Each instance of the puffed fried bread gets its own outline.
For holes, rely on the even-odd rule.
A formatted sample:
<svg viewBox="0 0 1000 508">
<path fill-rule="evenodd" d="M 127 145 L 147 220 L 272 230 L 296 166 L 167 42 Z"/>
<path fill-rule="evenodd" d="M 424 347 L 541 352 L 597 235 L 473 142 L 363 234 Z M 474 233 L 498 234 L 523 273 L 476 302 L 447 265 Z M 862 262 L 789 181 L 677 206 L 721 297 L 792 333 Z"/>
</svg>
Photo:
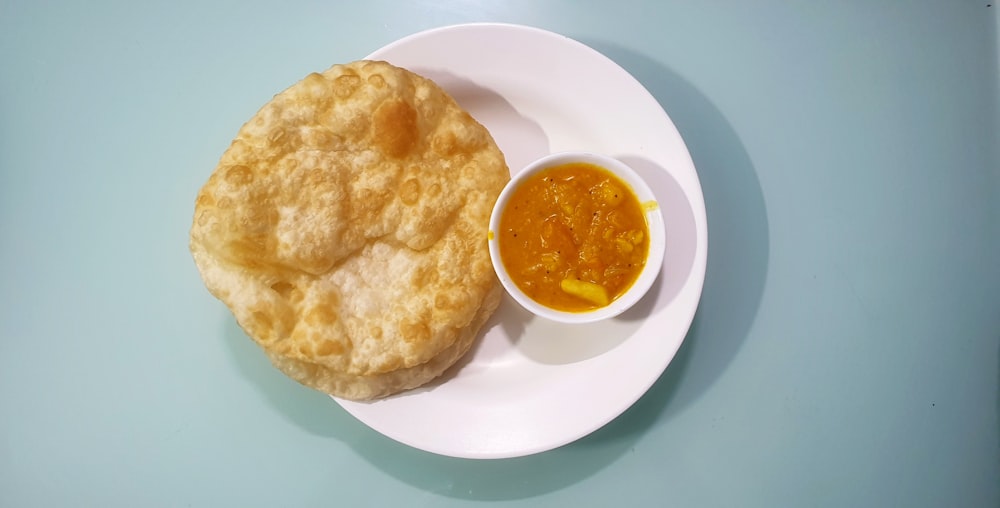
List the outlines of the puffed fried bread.
<svg viewBox="0 0 1000 508">
<path fill-rule="evenodd" d="M 491 208 L 509 175 L 503 155 L 488 131 L 431 80 L 385 62 L 358 61 L 311 74 L 273 98 L 244 124 L 197 196 L 189 247 L 207 289 L 230 308 L 240 326 L 266 353 L 276 367 L 299 382 L 339 397 L 360 400 L 382 397 L 428 383 L 463 356 L 500 301 L 500 289 L 490 263 L 486 236 Z"/>
</svg>

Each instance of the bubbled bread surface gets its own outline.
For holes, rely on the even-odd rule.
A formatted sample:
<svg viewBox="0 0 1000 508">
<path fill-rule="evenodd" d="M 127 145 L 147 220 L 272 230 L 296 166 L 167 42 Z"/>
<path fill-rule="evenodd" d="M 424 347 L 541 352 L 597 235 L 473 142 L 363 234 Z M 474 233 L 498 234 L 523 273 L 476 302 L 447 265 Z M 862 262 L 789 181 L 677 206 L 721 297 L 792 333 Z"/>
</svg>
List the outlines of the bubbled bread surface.
<svg viewBox="0 0 1000 508">
<path fill-rule="evenodd" d="M 243 329 L 285 373 L 303 383 L 338 396 L 357 399 L 377 397 L 423 384 L 442 372 L 468 350 L 474 336 L 499 303 L 499 292 L 487 249 L 488 220 L 493 203 L 509 176 L 504 158 L 487 130 L 432 81 L 384 62 L 359 61 L 311 74 L 273 98 L 241 128 L 197 197 L 189 247 L 208 290 L 230 308 Z"/>
</svg>

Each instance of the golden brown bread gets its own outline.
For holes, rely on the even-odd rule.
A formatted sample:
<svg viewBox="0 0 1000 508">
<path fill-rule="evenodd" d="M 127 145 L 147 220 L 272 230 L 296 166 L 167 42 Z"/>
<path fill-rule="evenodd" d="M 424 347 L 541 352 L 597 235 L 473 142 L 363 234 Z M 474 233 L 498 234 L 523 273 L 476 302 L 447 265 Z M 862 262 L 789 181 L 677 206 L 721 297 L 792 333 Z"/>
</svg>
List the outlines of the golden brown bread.
<svg viewBox="0 0 1000 508">
<path fill-rule="evenodd" d="M 468 350 L 480 328 L 499 303 L 500 294 L 488 255 L 486 234 L 491 207 L 509 175 L 504 158 L 487 130 L 432 81 L 384 62 L 360 61 L 312 74 L 275 97 L 244 125 L 197 196 L 190 248 L 207 288 L 231 309 L 239 324 L 265 351 L 279 369 L 302 383 L 344 398 L 368 400 L 418 386 L 436 377 Z"/>
</svg>

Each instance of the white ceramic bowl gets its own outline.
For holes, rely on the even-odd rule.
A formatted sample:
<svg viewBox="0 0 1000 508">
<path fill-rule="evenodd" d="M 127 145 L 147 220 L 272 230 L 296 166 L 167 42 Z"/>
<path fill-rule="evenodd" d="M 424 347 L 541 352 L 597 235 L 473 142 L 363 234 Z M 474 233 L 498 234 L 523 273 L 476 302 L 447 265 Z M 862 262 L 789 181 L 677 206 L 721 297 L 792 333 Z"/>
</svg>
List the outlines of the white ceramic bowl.
<svg viewBox="0 0 1000 508">
<path fill-rule="evenodd" d="M 549 308 L 535 301 L 518 288 L 509 275 L 500 257 L 499 244 L 499 228 L 500 218 L 513 192 L 524 180 L 540 171 L 551 167 L 574 162 L 582 162 L 592 164 L 608 170 L 630 186 L 640 203 L 657 202 L 653 192 L 639 175 L 627 165 L 611 157 L 589 152 L 561 152 L 536 160 L 514 175 L 498 197 L 491 214 L 489 225 L 489 250 L 493 267 L 506 291 L 523 307 L 537 316 L 564 323 L 587 323 L 615 317 L 630 308 L 644 296 L 656 280 L 662 266 L 665 249 L 665 225 L 659 206 L 644 206 L 649 234 L 649 251 L 645 265 L 634 283 L 626 292 L 606 306 L 584 312 L 568 312 Z"/>
</svg>

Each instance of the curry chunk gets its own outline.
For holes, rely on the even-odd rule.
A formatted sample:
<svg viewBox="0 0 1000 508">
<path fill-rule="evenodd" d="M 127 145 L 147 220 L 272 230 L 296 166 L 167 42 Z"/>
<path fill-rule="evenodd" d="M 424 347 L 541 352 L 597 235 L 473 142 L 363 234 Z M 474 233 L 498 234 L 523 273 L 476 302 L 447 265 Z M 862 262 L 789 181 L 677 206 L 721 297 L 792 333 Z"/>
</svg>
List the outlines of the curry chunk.
<svg viewBox="0 0 1000 508">
<path fill-rule="evenodd" d="M 560 288 L 566 293 L 581 298 L 601 307 L 607 306 L 610 303 L 607 291 L 603 286 L 594 283 L 573 279 L 563 279 L 560 284 Z"/>
</svg>

